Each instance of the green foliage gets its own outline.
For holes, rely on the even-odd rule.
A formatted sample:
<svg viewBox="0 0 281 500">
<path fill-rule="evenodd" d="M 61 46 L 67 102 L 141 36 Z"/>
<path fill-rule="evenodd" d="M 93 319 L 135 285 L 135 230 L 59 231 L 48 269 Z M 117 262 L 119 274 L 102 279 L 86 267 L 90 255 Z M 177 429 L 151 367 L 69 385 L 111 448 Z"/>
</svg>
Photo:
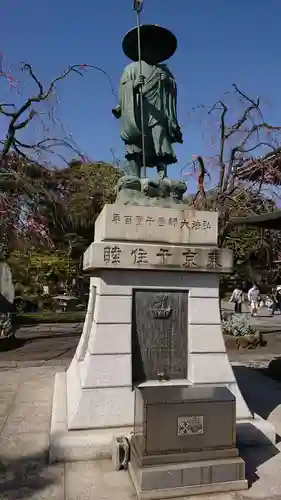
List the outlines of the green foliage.
<svg viewBox="0 0 281 500">
<path fill-rule="evenodd" d="M 18 245 L 18 241 L 22 238 L 33 242 L 44 244 L 48 243 L 48 228 L 47 228 L 41 212 L 42 207 L 52 206 L 58 197 L 53 177 L 53 170 L 42 166 L 20 157 L 14 153 L 7 156 L 4 162 L 1 163 L 0 174 L 0 232 L 1 240 L 4 236 L 7 241 L 8 248 L 13 248 Z"/>
<path fill-rule="evenodd" d="M 248 335 L 252 335 L 256 333 L 256 329 L 251 325 L 249 319 L 244 315 L 234 315 L 236 314 L 227 316 L 227 318 L 222 320 L 222 330 L 224 335 L 232 335 L 236 337 L 246 336 Z"/>
<path fill-rule="evenodd" d="M 81 254 L 81 245 L 84 249 L 93 241 L 94 231 L 94 224 L 96 218 L 105 204 L 114 202 L 115 190 L 115 186 L 120 176 L 120 171 L 108 164 L 99 162 L 95 163 L 84 163 L 76 161 L 71 163 L 66 169 L 56 171 L 56 182 L 60 186 L 61 196 L 63 200 L 63 206 L 58 206 L 58 210 L 54 213 L 55 207 L 44 215 L 48 218 L 49 226 L 56 243 L 65 246 L 67 238 L 63 238 L 64 233 L 73 234 L 73 238 L 74 246 L 78 247 Z"/>
<path fill-rule="evenodd" d="M 39 310 L 42 308 L 43 302 L 41 296 L 39 295 L 40 291 L 38 291 L 38 292 L 31 295 L 24 294 L 20 294 L 15 297 L 14 304 L 15 311 L 20 314 L 23 313 L 30 312 L 34 312 Z M 51 309 L 51 307 L 48 308 Z"/>
<path fill-rule="evenodd" d="M 21 295 L 28 293 L 40 293 L 43 285 L 48 285 L 51 287 L 55 285 L 60 281 L 70 278 L 75 275 L 76 270 L 73 263 L 65 252 L 58 250 L 28 249 L 24 252 L 20 250 L 15 250 L 11 252 L 8 261 L 12 270 L 14 283 L 20 284 L 16 286 L 16 291 Z"/>
<path fill-rule="evenodd" d="M 112 166 L 103 162 L 91 163 L 73 161 L 64 169 L 47 168 L 20 158 L 15 155 L 10 155 L 6 162 L 8 175 L 0 176 L 0 211 L 1 241 L 8 234 L 9 257 L 8 261 L 11 267 L 17 296 L 22 298 L 21 304 L 32 308 L 43 307 L 42 287 L 48 284 L 51 295 L 58 292 L 58 285 L 62 283 L 70 285 L 75 277 L 76 282 L 82 279 L 82 260 L 84 251 L 93 240 L 95 220 L 105 203 L 113 203 L 115 193 L 115 186 L 120 175 L 120 171 Z M 31 216 L 33 227 L 28 222 L 28 216 Z"/>
<path fill-rule="evenodd" d="M 94 221 L 105 203 L 112 203 L 114 199 L 114 189 L 121 171 L 104 162 L 87 163 L 79 161 L 72 161 L 65 169 L 47 168 L 11 153 L 5 161 L 5 169 L 0 169 L 0 238 L 7 234 L 9 242 L 9 248 L 15 249 L 19 245 L 19 241 L 25 249 L 28 242 L 37 246 L 50 246 L 52 240 L 58 248 L 64 248 L 68 245 L 64 238 L 65 233 L 76 233 L 76 240 L 85 240 L 82 245 L 87 246 L 93 235 Z"/>
<path fill-rule="evenodd" d="M 226 237 L 223 246 L 232 250 L 234 258 L 234 272 L 238 280 L 250 279 L 251 281 L 256 280 L 268 280 L 273 283 L 279 280 L 280 274 L 280 270 L 275 264 L 281 249 L 281 236 L 280 232 L 268 230 L 261 230 L 257 228 L 252 228 L 245 226 L 239 226 L 232 229 Z"/>
</svg>

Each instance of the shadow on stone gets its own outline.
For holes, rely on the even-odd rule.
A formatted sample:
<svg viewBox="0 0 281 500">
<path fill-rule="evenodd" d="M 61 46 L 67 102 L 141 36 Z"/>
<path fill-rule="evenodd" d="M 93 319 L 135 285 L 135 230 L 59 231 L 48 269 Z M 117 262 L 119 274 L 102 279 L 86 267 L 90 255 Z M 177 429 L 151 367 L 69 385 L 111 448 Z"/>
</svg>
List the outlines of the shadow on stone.
<svg viewBox="0 0 281 500">
<path fill-rule="evenodd" d="M 280 382 L 281 382 L 281 358 L 279 357 L 277 358 L 276 358 L 271 361 L 266 369 L 260 370 L 262 374 L 266 375 L 266 376 L 275 381 Z"/>
<path fill-rule="evenodd" d="M 250 367 L 242 366 L 234 366 L 233 369 L 240 389 L 251 411 L 259 415 L 264 419 L 267 419 L 274 409 L 281 404 L 281 384 L 265 376 L 258 370 Z"/>
<path fill-rule="evenodd" d="M 48 340 L 54 339 L 55 340 L 70 338 L 70 339 L 77 338 L 77 344 L 82 332 L 82 327 L 81 330 L 75 331 L 65 332 L 65 330 L 59 331 L 56 333 L 49 333 L 49 330 L 44 331 L 43 328 L 40 334 L 36 335 L 27 336 L 19 331 L 18 336 L 14 336 L 6 338 L 0 340 L 0 352 L 5 352 L 19 349 L 23 347 L 27 344 L 31 344 L 37 341 Z"/>
<path fill-rule="evenodd" d="M 249 427 L 244 432 L 255 433 L 259 441 L 264 444 L 261 446 L 247 446 L 239 445 L 238 441 L 237 445 L 239 449 L 239 453 L 245 462 L 246 470 L 246 478 L 249 483 L 249 487 L 258 480 L 261 479 L 257 470 L 259 466 L 260 466 L 278 454 L 279 454 L 279 450 L 272 443 L 254 426 L 250 422 L 244 425 Z M 249 428 L 252 427 L 253 429 Z"/>
<path fill-rule="evenodd" d="M 55 484 L 58 480 L 54 473 L 50 472 L 47 462 L 48 452 L 48 448 L 39 453 L 32 455 L 28 455 L 21 458 L 6 458 L 2 453 L 0 456 L 0 498 L 7 500 L 34 498 L 34 494 L 35 494 L 50 486 Z"/>
<path fill-rule="evenodd" d="M 25 339 L 16 338 L 15 336 L 10 336 L 12 337 L 9 337 L 1 339 L 0 344 L 0 352 L 4 352 L 13 350 L 18 349 L 24 346 L 27 340 Z"/>
<path fill-rule="evenodd" d="M 43 333 L 40 335 L 29 337 L 22 339 L 20 339 L 30 343 L 38 340 L 42 340 L 42 338 L 47 339 L 52 339 L 65 338 L 69 337 L 72 338 L 76 337 L 79 339 L 81 336 L 82 331 L 78 331 L 76 332 L 72 332 L 62 333 L 64 332 L 53 334 L 49 334 L 47 335 Z"/>
</svg>

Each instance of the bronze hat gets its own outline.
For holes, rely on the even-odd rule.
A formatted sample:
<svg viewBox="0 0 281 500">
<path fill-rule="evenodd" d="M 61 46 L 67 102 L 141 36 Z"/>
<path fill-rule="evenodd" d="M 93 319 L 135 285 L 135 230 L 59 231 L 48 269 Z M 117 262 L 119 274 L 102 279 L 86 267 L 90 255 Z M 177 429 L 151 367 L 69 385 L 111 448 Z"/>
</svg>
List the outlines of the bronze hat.
<svg viewBox="0 0 281 500">
<path fill-rule="evenodd" d="M 159 63 L 168 59 L 173 55 L 177 48 L 177 40 L 174 34 L 165 28 L 157 25 L 141 25 L 140 30 L 141 49 L 149 47 L 153 47 L 153 57 L 155 64 Z M 135 27 L 126 34 L 123 40 L 122 47 L 124 52 L 132 61 L 139 61 L 138 50 L 138 44 L 137 27 Z"/>
</svg>

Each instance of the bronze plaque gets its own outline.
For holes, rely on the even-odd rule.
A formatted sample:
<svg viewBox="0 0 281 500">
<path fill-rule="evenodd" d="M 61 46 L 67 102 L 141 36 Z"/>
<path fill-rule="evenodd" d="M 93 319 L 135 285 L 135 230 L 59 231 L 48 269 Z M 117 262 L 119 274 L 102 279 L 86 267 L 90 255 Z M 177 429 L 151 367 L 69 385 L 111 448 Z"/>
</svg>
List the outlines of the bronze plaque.
<svg viewBox="0 0 281 500">
<path fill-rule="evenodd" d="M 187 330 L 188 326 L 187 322 L 188 308 L 188 291 L 169 291 L 136 289 L 133 293 L 132 345 L 132 373 L 134 386 L 147 380 L 170 379 L 183 379 L 187 377 Z"/>
</svg>

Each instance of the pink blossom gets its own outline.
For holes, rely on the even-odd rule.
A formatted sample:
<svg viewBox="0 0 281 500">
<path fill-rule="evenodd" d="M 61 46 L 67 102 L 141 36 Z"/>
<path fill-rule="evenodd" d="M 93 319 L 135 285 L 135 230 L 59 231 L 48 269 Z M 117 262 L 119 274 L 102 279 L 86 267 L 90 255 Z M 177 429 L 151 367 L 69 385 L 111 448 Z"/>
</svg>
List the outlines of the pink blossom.
<svg viewBox="0 0 281 500">
<path fill-rule="evenodd" d="M 9 82 L 12 87 L 16 87 L 17 86 L 19 82 L 18 81 L 14 79 L 12 75 L 8 73 L 6 76 L 7 81 Z"/>
</svg>

